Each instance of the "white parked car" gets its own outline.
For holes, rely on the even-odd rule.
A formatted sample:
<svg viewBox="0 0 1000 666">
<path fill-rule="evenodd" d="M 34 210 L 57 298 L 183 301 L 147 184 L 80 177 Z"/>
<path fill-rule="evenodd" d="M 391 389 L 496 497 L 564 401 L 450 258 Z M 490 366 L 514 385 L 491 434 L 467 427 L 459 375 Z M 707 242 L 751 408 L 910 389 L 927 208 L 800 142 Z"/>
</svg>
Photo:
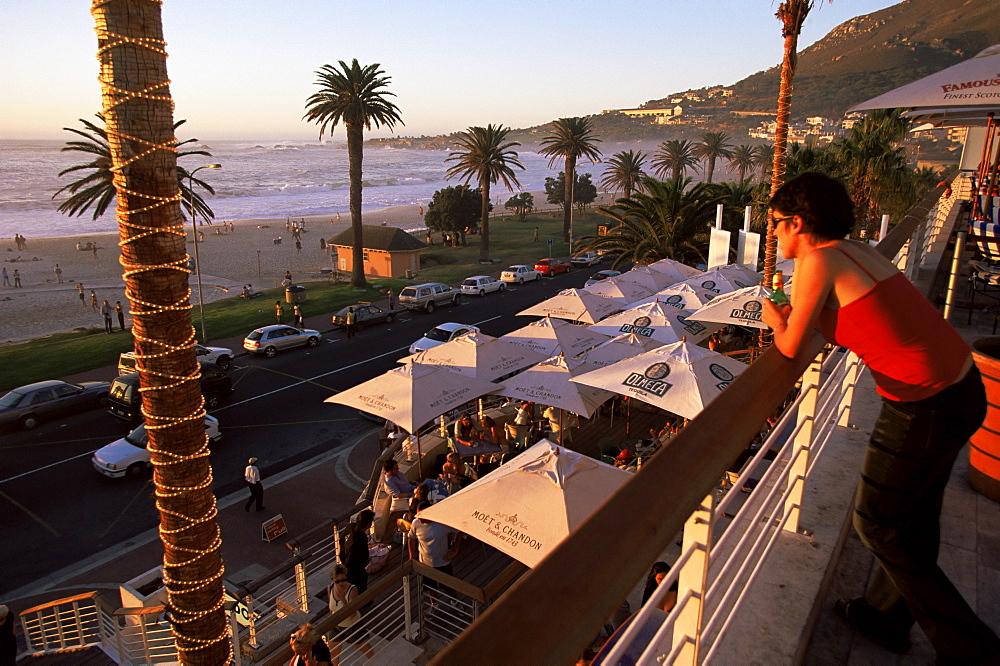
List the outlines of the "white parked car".
<svg viewBox="0 0 1000 666">
<path fill-rule="evenodd" d="M 299 346 L 314 348 L 319 344 L 321 337 L 320 332 L 312 329 L 298 329 L 285 325 L 270 325 L 256 329 L 247 335 L 243 345 L 245 349 L 254 354 L 262 354 L 268 358 L 274 357 L 278 351 Z"/>
<path fill-rule="evenodd" d="M 500 280 L 506 283 L 511 283 L 522 284 L 527 281 L 537 280 L 541 278 L 541 273 L 533 268 L 525 265 L 515 265 L 510 267 L 501 273 Z"/>
<path fill-rule="evenodd" d="M 479 331 L 478 327 L 471 325 L 459 324 L 461 323 L 448 322 L 440 325 L 432 329 L 409 347 L 409 353 L 414 354 L 443 344 L 472 331 Z"/>
<path fill-rule="evenodd" d="M 483 296 L 487 293 L 505 290 L 506 284 L 498 279 L 488 276 L 473 276 L 464 280 L 460 287 L 463 294 Z"/>
<path fill-rule="evenodd" d="M 571 264 L 575 266 L 586 266 L 588 267 L 600 262 L 602 258 L 600 255 L 595 252 L 588 252 L 575 256 L 571 260 Z"/>
<path fill-rule="evenodd" d="M 621 272 L 613 270 L 600 270 L 585 282 L 585 288 L 609 278 L 621 275 Z"/>
<path fill-rule="evenodd" d="M 221 370 L 226 371 L 230 370 L 232 358 L 235 357 L 231 349 L 225 348 L 204 346 L 200 344 L 194 346 L 197 358 L 200 362 L 209 363 L 213 363 L 218 366 Z M 134 356 L 134 352 L 125 352 L 120 355 L 118 366 L 118 370 L 119 376 L 130 374 L 138 371 Z"/>
<path fill-rule="evenodd" d="M 95 469 L 103 475 L 114 478 L 141 475 L 151 468 L 150 455 L 147 449 L 148 435 L 144 424 L 137 427 L 124 437 L 100 449 L 93 454 L 92 463 Z M 216 443 L 222 439 L 218 420 L 210 415 L 205 415 L 205 429 L 211 444 Z"/>
</svg>

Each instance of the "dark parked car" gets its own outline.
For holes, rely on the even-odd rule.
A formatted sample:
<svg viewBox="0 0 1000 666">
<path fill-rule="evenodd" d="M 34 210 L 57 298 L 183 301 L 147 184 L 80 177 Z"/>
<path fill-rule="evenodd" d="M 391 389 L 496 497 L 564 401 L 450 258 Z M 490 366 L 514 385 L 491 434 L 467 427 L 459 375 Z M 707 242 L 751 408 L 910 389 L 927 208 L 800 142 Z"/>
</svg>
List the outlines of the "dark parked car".
<svg viewBox="0 0 1000 666">
<path fill-rule="evenodd" d="M 112 383 L 108 400 L 110 415 L 133 426 L 143 421 L 141 410 L 141 396 L 139 390 L 139 372 L 117 377 Z M 232 392 L 232 382 L 230 376 L 213 363 L 201 363 L 201 389 L 207 409 L 218 407 Z"/>
<path fill-rule="evenodd" d="M 348 307 L 353 307 L 356 317 L 356 326 L 359 328 L 383 323 L 390 324 L 394 321 L 396 313 L 390 310 L 384 310 L 369 303 L 359 303 Z M 342 327 L 346 326 L 346 317 L 348 308 L 346 307 L 332 315 L 332 324 Z"/>
<path fill-rule="evenodd" d="M 0 399 L 0 426 L 19 426 L 25 429 L 32 429 L 42 421 L 63 414 L 102 407 L 108 403 L 109 382 L 84 382 L 80 384 L 73 384 L 58 380 L 49 380 L 31 384 L 13 389 Z"/>
</svg>

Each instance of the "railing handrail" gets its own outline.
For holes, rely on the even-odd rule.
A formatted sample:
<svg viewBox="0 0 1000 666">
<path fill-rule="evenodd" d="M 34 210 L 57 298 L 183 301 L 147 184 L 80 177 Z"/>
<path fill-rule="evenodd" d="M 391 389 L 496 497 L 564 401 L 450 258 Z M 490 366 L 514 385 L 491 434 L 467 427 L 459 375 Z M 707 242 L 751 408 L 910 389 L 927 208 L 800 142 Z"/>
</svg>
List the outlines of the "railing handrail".
<svg viewBox="0 0 1000 666">
<path fill-rule="evenodd" d="M 531 571 L 514 584 L 502 598 L 434 659 L 433 664 L 473 664 L 485 654 L 498 663 L 575 663 L 582 647 L 588 643 L 660 553 L 670 544 L 690 516 L 766 420 L 782 402 L 824 344 L 817 333 L 795 359 L 787 359 L 771 346 L 666 447 L 650 458 L 637 473 Z M 902 248 L 946 188 L 940 185 L 926 196 L 875 248 L 890 260 Z M 560 617 L 560 640 L 552 640 L 551 618 Z M 578 603 L 582 588 L 588 589 L 587 603 Z"/>
</svg>

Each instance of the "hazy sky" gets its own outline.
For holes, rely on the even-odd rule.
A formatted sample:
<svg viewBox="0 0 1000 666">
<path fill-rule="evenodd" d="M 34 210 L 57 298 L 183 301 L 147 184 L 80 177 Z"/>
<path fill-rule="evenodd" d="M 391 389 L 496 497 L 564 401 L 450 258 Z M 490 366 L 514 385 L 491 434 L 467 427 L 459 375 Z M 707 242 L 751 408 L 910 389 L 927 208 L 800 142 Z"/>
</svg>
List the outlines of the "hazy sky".
<svg viewBox="0 0 1000 666">
<path fill-rule="evenodd" d="M 608 108 L 629 108 L 676 91 L 734 82 L 780 62 L 782 45 L 775 0 L 524 0 L 484 1 L 411 0 L 348 2 L 335 0 L 164 0 L 163 21 L 176 119 L 186 118 L 185 135 L 208 139 L 317 139 L 318 129 L 302 120 L 305 99 L 314 92 L 317 68 L 356 57 L 362 65 L 378 62 L 389 76 L 405 125 L 395 132 L 404 135 L 435 134 L 493 122 L 518 127 L 537 125 L 559 117 L 595 113 Z M 0 0 L 0 138 L 63 139 L 61 128 L 100 110 L 96 40 L 89 0 Z M 800 48 L 811 44 L 846 19 L 894 5 L 896 0 L 818 0 L 804 27 Z M 344 140 L 343 128 L 337 127 L 335 139 Z"/>
</svg>

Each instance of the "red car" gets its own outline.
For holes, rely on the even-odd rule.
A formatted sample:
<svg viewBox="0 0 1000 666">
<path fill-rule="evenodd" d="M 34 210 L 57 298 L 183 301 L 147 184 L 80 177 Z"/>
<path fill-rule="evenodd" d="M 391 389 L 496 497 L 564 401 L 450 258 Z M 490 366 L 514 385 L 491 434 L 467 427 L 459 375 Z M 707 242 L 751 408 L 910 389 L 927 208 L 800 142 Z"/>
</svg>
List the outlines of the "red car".
<svg viewBox="0 0 1000 666">
<path fill-rule="evenodd" d="M 561 273 L 568 273 L 572 265 L 568 262 L 560 259 L 542 259 L 537 261 L 533 268 L 543 275 L 552 276 Z"/>
</svg>

